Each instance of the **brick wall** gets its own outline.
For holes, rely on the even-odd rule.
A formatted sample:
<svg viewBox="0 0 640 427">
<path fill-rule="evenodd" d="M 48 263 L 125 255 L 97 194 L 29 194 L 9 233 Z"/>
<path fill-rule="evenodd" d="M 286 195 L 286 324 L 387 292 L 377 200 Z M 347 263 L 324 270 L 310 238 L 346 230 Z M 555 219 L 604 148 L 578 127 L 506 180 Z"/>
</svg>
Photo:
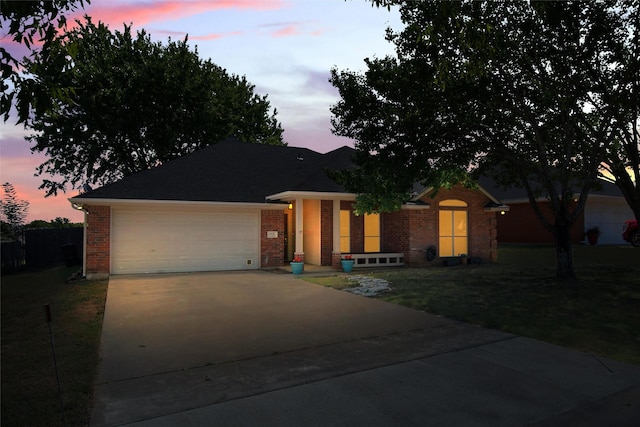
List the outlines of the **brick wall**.
<svg viewBox="0 0 640 427">
<path fill-rule="evenodd" d="M 405 264 L 415 266 L 430 264 L 426 259 L 426 250 L 428 246 L 437 244 L 437 232 L 434 212 L 429 209 L 422 209 L 418 210 L 410 209 L 403 209 L 399 211 L 383 215 L 383 252 L 403 252 L 405 255 Z"/>
<path fill-rule="evenodd" d="M 395 212 L 381 215 L 381 234 L 382 238 L 381 247 L 381 252 L 404 252 L 409 246 L 410 237 L 409 222 L 409 216 L 410 212 L 407 210 L 400 210 Z"/>
<path fill-rule="evenodd" d="M 423 198 L 423 201 L 431 204 L 431 209 L 435 226 L 433 229 L 433 241 L 437 243 L 435 245 L 437 248 L 438 236 L 438 229 L 437 225 L 438 217 L 438 203 L 443 200 L 450 199 L 456 199 L 464 201 L 468 204 L 468 255 L 471 257 L 479 257 L 489 261 L 497 261 L 497 245 L 496 212 L 485 212 L 484 205 L 491 200 L 485 194 L 478 190 L 470 189 L 460 186 L 455 186 L 451 190 L 441 189 L 434 198 L 428 197 Z"/>
<path fill-rule="evenodd" d="M 426 251 L 429 246 L 433 246 L 437 244 L 437 234 L 438 236 L 436 217 L 436 212 L 431 209 L 426 209 L 414 210 L 408 210 L 409 216 L 408 224 L 410 233 L 409 247 L 405 252 L 405 262 L 409 265 L 413 266 L 430 264 L 434 261 L 428 261 L 426 257 Z"/>
<path fill-rule="evenodd" d="M 275 210 L 261 210 L 261 268 L 279 267 L 284 265 L 284 243 L 285 231 L 284 226 L 285 216 L 283 211 Z M 278 238 L 267 238 L 267 231 L 278 231 Z"/>
<path fill-rule="evenodd" d="M 86 209 L 88 211 L 87 220 L 86 239 L 87 243 L 86 252 L 86 268 L 85 275 L 89 278 L 96 278 L 108 276 L 110 272 L 110 238 L 111 220 L 110 215 L 111 211 L 109 206 L 87 206 Z"/>
<path fill-rule="evenodd" d="M 426 251 L 429 246 L 438 247 L 438 205 L 440 201 L 448 199 L 457 199 L 465 201 L 468 205 L 468 230 L 469 256 L 482 258 L 486 260 L 495 261 L 497 257 L 496 222 L 496 213 L 483 211 L 485 204 L 489 201 L 488 197 L 478 190 L 468 189 L 457 185 L 450 190 L 442 189 L 433 198 L 426 196 L 421 200 L 431 205 L 431 209 L 406 209 L 383 215 L 382 220 L 383 227 L 382 232 L 383 240 L 381 250 L 385 252 L 405 252 L 405 264 L 415 266 L 428 265 L 434 263 L 427 260 Z"/>
<path fill-rule="evenodd" d="M 553 234 L 543 226 L 534 211 L 529 202 L 523 203 L 509 204 L 510 210 L 504 215 L 498 215 L 497 219 L 498 241 L 508 243 L 547 243 L 552 244 L 554 240 Z M 584 226 L 584 213 L 578 219 L 571 229 L 571 241 L 575 244 L 580 243 L 584 238 L 583 234 Z M 547 221 L 553 224 L 554 222 L 553 216 L 549 202 L 541 202 L 539 205 Z M 571 205 L 571 209 L 575 208 Z"/>
</svg>

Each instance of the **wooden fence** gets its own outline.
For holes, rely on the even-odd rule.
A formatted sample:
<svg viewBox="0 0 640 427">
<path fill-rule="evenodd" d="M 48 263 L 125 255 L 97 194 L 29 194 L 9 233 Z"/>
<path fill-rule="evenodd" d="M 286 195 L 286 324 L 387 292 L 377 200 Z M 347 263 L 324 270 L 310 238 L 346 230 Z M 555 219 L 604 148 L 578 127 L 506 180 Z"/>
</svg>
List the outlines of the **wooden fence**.
<svg viewBox="0 0 640 427">
<path fill-rule="evenodd" d="M 25 260 L 27 268 L 35 268 L 44 267 L 48 265 L 65 262 L 68 266 L 81 264 L 83 247 L 83 227 L 73 228 L 47 229 L 48 228 L 27 230 L 24 232 L 25 250 Z"/>
<path fill-rule="evenodd" d="M 0 254 L 1 260 L 1 264 L 0 268 L 3 273 L 15 271 L 23 267 L 25 263 L 24 253 L 21 241 L 6 241 L 1 243 Z"/>
</svg>

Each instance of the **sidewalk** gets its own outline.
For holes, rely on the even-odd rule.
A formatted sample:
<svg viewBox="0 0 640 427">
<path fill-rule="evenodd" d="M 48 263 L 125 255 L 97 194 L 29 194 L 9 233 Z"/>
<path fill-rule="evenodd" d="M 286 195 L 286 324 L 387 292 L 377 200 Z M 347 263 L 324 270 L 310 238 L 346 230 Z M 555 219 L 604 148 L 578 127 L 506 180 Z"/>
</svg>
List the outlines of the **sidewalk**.
<svg viewBox="0 0 640 427">
<path fill-rule="evenodd" d="M 594 357 L 525 338 L 516 337 L 493 343 L 344 375 L 337 373 L 329 378 L 229 400 L 126 425 L 145 427 L 178 426 L 391 426 L 509 426 L 522 425 L 557 426 L 637 426 L 640 419 L 640 368 Z M 200 387 L 183 389 L 182 400 L 207 387 L 202 381 Z M 249 379 L 255 372 L 240 363 L 235 368 Z M 214 388 L 218 380 L 213 369 L 207 378 Z"/>
</svg>

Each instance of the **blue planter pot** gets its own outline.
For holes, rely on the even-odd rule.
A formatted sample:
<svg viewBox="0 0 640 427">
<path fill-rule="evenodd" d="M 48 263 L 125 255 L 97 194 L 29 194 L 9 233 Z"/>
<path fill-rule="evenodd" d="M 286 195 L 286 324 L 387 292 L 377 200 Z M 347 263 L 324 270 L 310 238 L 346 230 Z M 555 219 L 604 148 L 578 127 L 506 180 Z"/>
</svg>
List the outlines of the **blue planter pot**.
<svg viewBox="0 0 640 427">
<path fill-rule="evenodd" d="M 343 271 L 348 273 L 352 271 L 354 264 L 354 260 L 341 260 L 342 267 Z"/>
<path fill-rule="evenodd" d="M 292 268 L 292 273 L 295 274 L 302 274 L 302 273 L 304 269 L 304 263 L 302 262 L 291 262 L 290 264 Z"/>
</svg>

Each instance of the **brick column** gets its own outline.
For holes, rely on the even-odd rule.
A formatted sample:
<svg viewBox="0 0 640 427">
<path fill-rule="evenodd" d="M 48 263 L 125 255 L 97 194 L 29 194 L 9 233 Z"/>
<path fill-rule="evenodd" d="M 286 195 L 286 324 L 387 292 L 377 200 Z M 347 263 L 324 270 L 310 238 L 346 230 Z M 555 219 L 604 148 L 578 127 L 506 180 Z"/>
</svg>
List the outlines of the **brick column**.
<svg viewBox="0 0 640 427">
<path fill-rule="evenodd" d="M 276 267 L 284 266 L 284 212 L 279 210 L 261 210 L 261 268 Z M 277 237 L 268 237 L 268 231 L 277 231 Z"/>
<path fill-rule="evenodd" d="M 96 279 L 108 277 L 110 273 L 110 237 L 111 221 L 110 216 L 111 210 L 109 206 L 88 206 L 85 208 L 87 212 L 86 241 L 85 253 L 86 259 L 86 269 L 85 274 L 88 279 Z"/>
</svg>

